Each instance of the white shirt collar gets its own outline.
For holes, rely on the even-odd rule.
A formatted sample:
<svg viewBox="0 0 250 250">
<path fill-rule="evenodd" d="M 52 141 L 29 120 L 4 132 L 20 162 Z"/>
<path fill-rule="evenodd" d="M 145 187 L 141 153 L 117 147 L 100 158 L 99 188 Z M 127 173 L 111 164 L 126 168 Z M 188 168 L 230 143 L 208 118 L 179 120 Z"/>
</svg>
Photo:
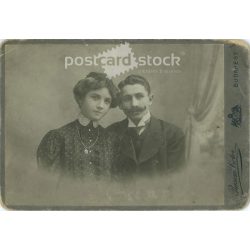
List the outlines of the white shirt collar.
<svg viewBox="0 0 250 250">
<path fill-rule="evenodd" d="M 78 115 L 78 120 L 81 125 L 86 126 L 92 121 L 86 117 L 81 113 Z M 97 125 L 99 125 L 97 121 L 93 121 L 93 125 L 95 128 L 99 126 Z"/>
<path fill-rule="evenodd" d="M 128 127 L 143 127 L 146 126 L 146 125 L 150 119 L 151 117 L 151 116 L 150 112 L 147 112 L 142 118 L 138 124 L 137 126 L 135 125 L 133 121 L 129 118 L 128 119 Z"/>
</svg>

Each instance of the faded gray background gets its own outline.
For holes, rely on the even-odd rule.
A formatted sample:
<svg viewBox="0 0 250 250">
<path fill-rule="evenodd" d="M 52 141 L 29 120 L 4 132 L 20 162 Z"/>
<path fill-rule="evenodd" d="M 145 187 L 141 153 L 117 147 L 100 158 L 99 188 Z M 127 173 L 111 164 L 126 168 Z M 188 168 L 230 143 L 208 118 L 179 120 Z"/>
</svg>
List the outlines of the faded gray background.
<svg viewBox="0 0 250 250">
<path fill-rule="evenodd" d="M 36 149 L 45 133 L 52 129 L 57 128 L 75 119 L 79 113 L 78 108 L 73 98 L 72 90 L 77 81 L 85 76 L 91 71 L 104 71 L 100 66 L 72 66 L 65 70 L 64 65 L 64 56 L 92 56 L 112 48 L 113 44 L 80 45 L 74 44 L 20 44 L 18 45 L 6 45 L 5 66 L 5 180 L 6 201 L 7 205 L 40 205 L 44 206 L 63 205 L 81 206 L 90 205 L 224 205 L 224 154 L 217 154 L 212 157 L 208 154 L 200 155 L 188 163 L 184 170 L 177 173 L 173 173 L 168 176 L 155 179 L 141 179 L 135 184 L 125 187 L 121 185 L 104 182 L 74 182 L 66 180 L 56 188 L 57 184 L 57 176 L 39 172 L 36 163 Z M 140 74 L 147 78 L 150 83 L 155 97 L 151 109 L 153 114 L 162 119 L 175 124 L 184 130 L 187 117 L 187 111 L 192 102 L 194 90 L 194 72 L 205 70 L 200 63 L 199 55 L 212 46 L 223 46 L 221 45 L 175 45 L 153 44 L 131 44 L 132 49 L 136 56 L 150 55 L 155 56 L 166 56 L 173 52 L 181 57 L 181 67 L 175 67 L 140 67 L 113 79 L 116 84 L 130 74 Z M 124 118 L 123 114 L 118 108 L 110 111 L 101 123 L 105 126 Z M 222 85 L 224 81 L 223 56 L 223 50 L 220 50 L 219 61 L 217 68 L 217 75 Z M 159 70 L 179 70 L 178 72 L 160 73 L 142 73 L 142 70 Z"/>
</svg>

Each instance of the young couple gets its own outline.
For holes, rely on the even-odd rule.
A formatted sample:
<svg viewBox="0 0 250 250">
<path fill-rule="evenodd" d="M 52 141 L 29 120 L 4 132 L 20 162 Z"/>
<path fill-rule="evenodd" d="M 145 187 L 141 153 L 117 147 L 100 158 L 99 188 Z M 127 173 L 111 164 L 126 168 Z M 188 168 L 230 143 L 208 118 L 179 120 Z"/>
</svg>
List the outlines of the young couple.
<svg viewBox="0 0 250 250">
<path fill-rule="evenodd" d="M 149 109 L 152 103 L 153 97 L 148 81 L 144 77 L 137 75 L 131 75 L 118 84 L 119 94 L 111 79 L 110 81 L 104 73 L 91 72 L 83 79 L 78 82 L 73 90 L 75 99 L 80 109 L 80 115 L 76 120 L 60 128 L 50 131 L 45 135 L 40 144 L 37 151 L 37 156 L 38 166 L 53 171 L 58 171 L 64 174 L 76 177 L 116 177 L 127 178 L 142 175 L 152 176 L 156 174 L 163 174 L 182 165 L 184 160 L 185 141 L 184 135 L 180 129 L 173 125 L 156 118 L 151 114 Z M 118 104 L 127 117 L 125 120 L 115 123 L 106 128 L 101 127 L 98 122 L 102 117 L 106 115 L 110 108 L 115 108 Z"/>
</svg>

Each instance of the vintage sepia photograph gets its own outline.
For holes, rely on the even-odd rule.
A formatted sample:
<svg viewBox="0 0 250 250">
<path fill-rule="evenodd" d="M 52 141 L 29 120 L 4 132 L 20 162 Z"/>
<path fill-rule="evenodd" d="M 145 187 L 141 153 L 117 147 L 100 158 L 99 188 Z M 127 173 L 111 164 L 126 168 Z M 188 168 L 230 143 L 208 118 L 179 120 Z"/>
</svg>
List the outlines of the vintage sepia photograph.
<svg viewBox="0 0 250 250">
<path fill-rule="evenodd" d="M 1 140 L 1 180 L 2 202 L 7 208 L 26 210 L 53 209 L 57 210 L 116 209 L 148 210 L 171 209 L 226 209 L 242 207 L 248 201 L 249 177 L 249 71 L 249 49 L 244 45 L 226 41 L 186 40 L 9 40 L 2 43 L 1 82 L 2 135 Z"/>
</svg>

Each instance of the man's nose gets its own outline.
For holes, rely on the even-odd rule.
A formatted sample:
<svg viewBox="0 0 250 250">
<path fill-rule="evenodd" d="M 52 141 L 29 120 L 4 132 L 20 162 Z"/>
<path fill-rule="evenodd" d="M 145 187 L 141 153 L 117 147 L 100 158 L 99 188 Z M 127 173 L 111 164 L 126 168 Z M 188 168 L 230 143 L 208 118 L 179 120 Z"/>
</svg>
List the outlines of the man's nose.
<svg viewBox="0 0 250 250">
<path fill-rule="evenodd" d="M 138 101 L 134 96 L 131 101 L 131 103 L 133 107 L 138 106 Z"/>
</svg>

